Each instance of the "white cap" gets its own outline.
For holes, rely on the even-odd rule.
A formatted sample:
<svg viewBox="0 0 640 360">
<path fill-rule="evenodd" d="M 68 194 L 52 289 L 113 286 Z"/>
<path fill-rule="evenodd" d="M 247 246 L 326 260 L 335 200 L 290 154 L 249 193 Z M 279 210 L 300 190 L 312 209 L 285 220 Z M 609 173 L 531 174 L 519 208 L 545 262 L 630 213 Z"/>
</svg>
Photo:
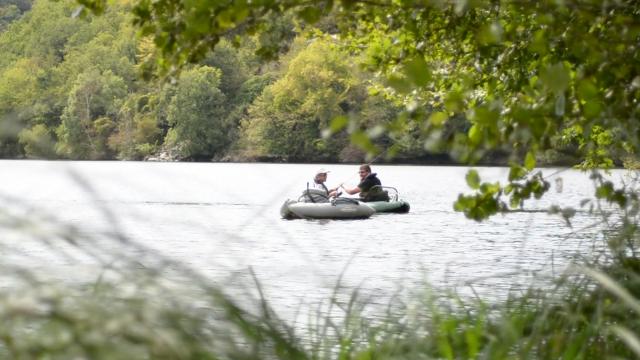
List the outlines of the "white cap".
<svg viewBox="0 0 640 360">
<path fill-rule="evenodd" d="M 326 174 L 330 172 L 329 171 L 323 168 L 321 168 L 316 171 L 316 175 L 322 174 Z"/>
</svg>

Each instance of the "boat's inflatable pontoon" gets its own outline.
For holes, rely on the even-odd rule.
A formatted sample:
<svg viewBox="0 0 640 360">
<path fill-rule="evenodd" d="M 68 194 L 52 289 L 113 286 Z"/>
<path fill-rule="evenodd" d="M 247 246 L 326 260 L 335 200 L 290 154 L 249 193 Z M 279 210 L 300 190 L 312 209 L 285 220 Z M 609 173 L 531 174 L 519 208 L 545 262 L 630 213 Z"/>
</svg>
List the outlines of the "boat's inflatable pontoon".
<svg viewBox="0 0 640 360">
<path fill-rule="evenodd" d="M 385 198 L 389 200 L 379 201 L 371 201 L 365 203 L 373 208 L 376 212 L 381 213 L 408 213 L 410 209 L 410 204 L 406 201 L 399 198 L 398 190 L 392 187 L 375 185 L 374 188 L 379 188 L 377 192 L 380 193 L 382 192 L 386 194 Z"/>
<path fill-rule="evenodd" d="M 309 189 L 304 191 L 297 201 L 293 200 L 289 200 L 285 201 L 280 210 L 281 216 L 286 219 L 294 219 L 298 218 L 311 219 L 362 219 L 370 217 L 376 211 L 366 203 L 350 198 L 341 198 L 329 199 L 325 192 L 321 190 Z"/>
</svg>

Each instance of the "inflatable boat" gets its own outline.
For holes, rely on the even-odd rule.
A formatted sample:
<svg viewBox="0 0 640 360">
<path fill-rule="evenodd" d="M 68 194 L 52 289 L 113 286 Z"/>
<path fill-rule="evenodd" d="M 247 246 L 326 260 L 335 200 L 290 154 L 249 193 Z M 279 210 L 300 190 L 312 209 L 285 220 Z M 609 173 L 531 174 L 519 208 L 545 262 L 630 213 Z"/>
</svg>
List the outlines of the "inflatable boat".
<svg viewBox="0 0 640 360">
<path fill-rule="evenodd" d="M 383 186 L 379 186 L 382 191 L 386 194 L 385 198 L 388 198 L 388 200 L 380 201 L 370 201 L 365 203 L 373 208 L 377 213 L 408 213 L 410 209 L 410 205 L 407 201 L 400 199 L 397 189 L 391 187 Z"/>
<path fill-rule="evenodd" d="M 376 212 L 374 208 L 363 202 L 350 198 L 341 198 L 329 199 L 324 191 L 312 189 L 309 189 L 304 191 L 298 200 L 286 200 L 279 211 L 283 219 L 364 219 L 369 217 Z"/>
</svg>

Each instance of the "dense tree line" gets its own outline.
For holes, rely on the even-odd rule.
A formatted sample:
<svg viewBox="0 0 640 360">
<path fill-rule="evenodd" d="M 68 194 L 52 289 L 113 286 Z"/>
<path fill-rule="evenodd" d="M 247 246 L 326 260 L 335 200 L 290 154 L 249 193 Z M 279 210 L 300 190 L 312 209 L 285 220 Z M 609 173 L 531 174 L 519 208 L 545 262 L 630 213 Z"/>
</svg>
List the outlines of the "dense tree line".
<svg viewBox="0 0 640 360">
<path fill-rule="evenodd" d="M 274 40 L 262 33 L 241 39 L 230 37 L 221 40 L 215 50 L 204 53 L 198 64 L 186 66 L 170 81 L 157 75 L 157 62 L 162 61 L 157 44 L 151 37 L 139 36 L 132 23 L 131 4 L 125 1 L 109 7 L 103 16 L 77 16 L 78 5 L 74 2 L 36 1 L 32 4 L 15 0 L 0 8 L 16 7 L 24 14 L 7 19 L 0 34 L 0 109 L 1 119 L 0 158 L 141 159 L 160 156 L 169 159 L 209 160 L 359 161 L 366 153 L 354 144 L 387 146 L 391 140 L 385 135 L 371 142 L 362 129 L 393 122 L 402 105 L 392 99 L 370 94 L 371 78 L 356 65 L 361 61 L 342 47 L 330 36 L 320 36 L 317 29 L 298 27 L 291 17 L 279 17 L 273 21 L 273 37 L 284 40 L 272 47 L 263 46 Z M 327 130 L 336 117 L 353 123 L 354 132 L 330 134 Z M 424 149 L 405 146 L 407 156 L 424 155 Z M 270 56 L 278 60 L 265 61 L 257 56 Z M 333 26 L 329 18 L 323 26 Z"/>
<path fill-rule="evenodd" d="M 573 79 L 583 71 L 562 60 L 555 19 L 523 16 L 541 9 L 520 9 L 516 4 L 499 7 L 441 8 L 382 8 L 381 12 L 395 13 L 393 22 L 370 8 L 351 14 L 340 8 L 309 8 L 292 1 L 290 11 L 268 12 L 238 28 L 254 35 L 239 37 L 233 30 L 215 38 L 215 49 L 195 46 L 174 59 L 176 39 L 159 36 L 148 28 L 133 26 L 137 3 L 121 2 L 104 8 L 104 16 L 83 15 L 76 2 L 5 0 L 0 7 L 17 15 L 6 18 L 0 36 L 0 113 L 2 117 L 0 156 L 6 158 L 141 159 L 160 156 L 171 159 L 213 160 L 360 161 L 366 152 L 388 157 L 439 160 L 433 154 L 446 154 L 445 161 L 475 162 L 503 156 L 499 161 L 522 162 L 526 169 L 541 161 L 584 159 L 584 166 L 609 166 L 628 158 L 634 142 L 616 140 L 631 132 L 600 126 L 586 126 L 574 114 L 577 110 L 586 120 L 619 106 L 600 106 L 602 94 L 590 76 L 576 83 Z M 582 23 L 598 16 L 587 7 L 581 14 L 559 12 L 558 19 L 574 14 Z M 601 49 L 596 36 L 585 36 L 594 49 Z M 621 64 L 617 73 L 629 77 L 629 64 Z M 553 118 L 574 117 L 565 127 Z M 626 21 L 621 9 L 618 27 Z M 611 144 L 623 145 L 615 150 L 605 149 Z M 230 29 L 239 21 L 228 18 Z M 494 73 L 506 81 L 495 81 Z"/>
</svg>

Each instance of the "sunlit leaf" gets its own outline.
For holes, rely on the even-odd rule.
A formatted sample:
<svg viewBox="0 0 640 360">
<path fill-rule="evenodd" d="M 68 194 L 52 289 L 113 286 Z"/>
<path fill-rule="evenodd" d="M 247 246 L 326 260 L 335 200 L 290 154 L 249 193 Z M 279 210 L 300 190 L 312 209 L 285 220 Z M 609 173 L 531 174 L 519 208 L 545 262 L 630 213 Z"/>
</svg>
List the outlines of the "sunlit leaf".
<svg viewBox="0 0 640 360">
<path fill-rule="evenodd" d="M 349 117 L 342 115 L 340 116 L 334 117 L 331 121 L 330 125 L 329 127 L 332 133 L 336 133 L 345 128 L 349 121 Z"/>
<path fill-rule="evenodd" d="M 530 171 L 534 169 L 536 165 L 536 157 L 534 152 L 532 151 L 530 151 L 526 153 L 524 164 L 526 169 Z"/>
<path fill-rule="evenodd" d="M 469 139 L 472 144 L 477 145 L 481 143 L 483 138 L 483 129 L 479 124 L 475 124 L 469 129 L 468 136 Z"/>
<path fill-rule="evenodd" d="M 479 175 L 477 171 L 472 169 L 467 172 L 466 177 L 466 181 L 469 187 L 473 189 L 478 189 L 480 186 L 480 179 Z"/>
</svg>

